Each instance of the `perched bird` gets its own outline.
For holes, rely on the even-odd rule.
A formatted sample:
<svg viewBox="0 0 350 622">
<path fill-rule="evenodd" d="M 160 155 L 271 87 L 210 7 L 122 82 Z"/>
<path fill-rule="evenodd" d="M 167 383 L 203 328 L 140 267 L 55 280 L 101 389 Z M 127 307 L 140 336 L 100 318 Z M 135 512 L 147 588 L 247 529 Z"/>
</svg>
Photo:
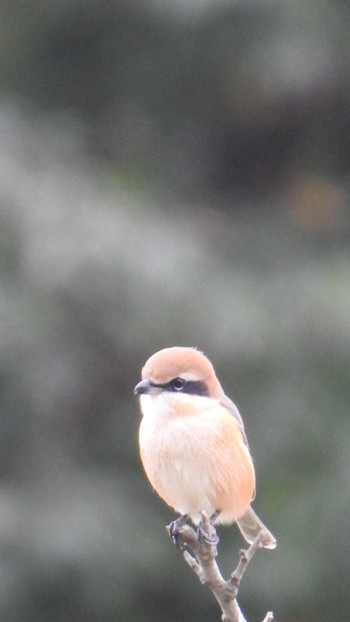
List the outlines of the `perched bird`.
<svg viewBox="0 0 350 622">
<path fill-rule="evenodd" d="M 186 347 L 170 347 L 155 353 L 147 361 L 142 370 L 142 379 L 133 390 L 140 398 L 142 417 L 139 432 L 140 455 L 147 476 L 154 489 L 165 502 L 182 515 L 175 523 L 175 527 L 183 525 L 188 517 L 198 525 L 203 510 L 217 524 L 237 523 L 246 541 L 251 544 L 256 536 L 263 530 L 263 547 L 274 549 L 277 541 L 256 514 L 250 505 L 255 495 L 255 472 L 247 441 L 241 416 L 235 404 L 225 395 L 211 363 L 203 353 L 194 348 Z"/>
</svg>

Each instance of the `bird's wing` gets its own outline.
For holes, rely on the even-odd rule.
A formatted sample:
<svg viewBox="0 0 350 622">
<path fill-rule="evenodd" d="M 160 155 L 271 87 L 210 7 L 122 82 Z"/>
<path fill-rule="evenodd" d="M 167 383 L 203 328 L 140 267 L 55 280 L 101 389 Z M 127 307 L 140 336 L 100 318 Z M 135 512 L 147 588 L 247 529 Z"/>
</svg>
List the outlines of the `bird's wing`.
<svg viewBox="0 0 350 622">
<path fill-rule="evenodd" d="M 245 433 L 244 428 L 243 420 L 237 407 L 229 397 L 224 394 L 220 400 L 220 405 L 224 407 L 238 422 L 242 435 L 244 441 L 249 450 L 248 440 Z M 253 501 L 255 497 L 255 491 L 254 489 L 252 500 Z"/>
<path fill-rule="evenodd" d="M 243 439 L 249 451 L 249 447 L 246 435 L 245 433 L 243 421 L 238 409 L 231 399 L 224 394 L 220 401 L 220 405 L 224 407 L 237 421 L 239 424 Z M 252 501 L 255 497 L 255 489 L 254 491 Z"/>
<path fill-rule="evenodd" d="M 248 443 L 247 438 L 245 433 L 243 421 L 238 409 L 231 399 L 229 398 L 225 395 L 223 395 L 223 396 L 220 400 L 220 405 L 224 407 L 238 422 L 241 430 L 242 436 L 246 445 L 248 446 Z"/>
</svg>

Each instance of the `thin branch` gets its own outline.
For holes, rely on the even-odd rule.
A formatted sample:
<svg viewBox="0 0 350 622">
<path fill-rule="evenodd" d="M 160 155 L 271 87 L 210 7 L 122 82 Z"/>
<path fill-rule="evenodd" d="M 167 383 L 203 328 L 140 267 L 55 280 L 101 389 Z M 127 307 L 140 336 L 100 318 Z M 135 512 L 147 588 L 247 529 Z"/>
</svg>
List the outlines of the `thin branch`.
<svg viewBox="0 0 350 622">
<path fill-rule="evenodd" d="M 227 581 L 223 577 L 216 562 L 217 552 L 216 545 L 218 541 L 215 528 L 210 522 L 206 514 L 202 512 L 202 518 L 197 532 L 188 524 L 179 527 L 176 536 L 177 544 L 182 548 L 187 547 L 183 554 L 186 562 L 198 577 L 202 584 L 207 586 L 213 593 L 220 606 L 222 613 L 222 622 L 247 622 L 237 602 L 237 596 L 239 587 L 244 574 L 249 563 L 258 549 L 262 548 L 262 541 L 265 533 L 260 532 L 248 549 L 240 551 L 240 559 L 236 568 L 232 573 Z M 273 622 L 274 618 L 272 612 L 268 612 L 262 622 Z M 172 530 L 169 525 L 168 532 Z"/>
</svg>

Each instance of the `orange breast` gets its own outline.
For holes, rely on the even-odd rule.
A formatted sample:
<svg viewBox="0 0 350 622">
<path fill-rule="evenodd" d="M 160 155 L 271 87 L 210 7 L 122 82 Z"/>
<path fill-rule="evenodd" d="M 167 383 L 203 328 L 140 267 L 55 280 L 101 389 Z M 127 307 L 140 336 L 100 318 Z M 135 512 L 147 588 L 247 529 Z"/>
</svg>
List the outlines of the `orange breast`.
<svg viewBox="0 0 350 622">
<path fill-rule="evenodd" d="M 147 475 L 153 487 L 166 503 L 179 512 L 189 514 L 196 523 L 200 519 L 199 512 L 203 510 L 209 515 L 220 508 L 221 512 L 218 522 L 229 523 L 242 516 L 249 506 L 254 494 L 255 484 L 254 468 L 248 449 L 243 440 L 238 422 L 224 408 L 213 402 L 203 398 L 198 409 L 198 398 L 185 402 L 178 402 L 167 408 L 159 409 L 152 415 L 150 411 L 145 413 L 140 426 L 140 448 L 141 458 Z"/>
</svg>

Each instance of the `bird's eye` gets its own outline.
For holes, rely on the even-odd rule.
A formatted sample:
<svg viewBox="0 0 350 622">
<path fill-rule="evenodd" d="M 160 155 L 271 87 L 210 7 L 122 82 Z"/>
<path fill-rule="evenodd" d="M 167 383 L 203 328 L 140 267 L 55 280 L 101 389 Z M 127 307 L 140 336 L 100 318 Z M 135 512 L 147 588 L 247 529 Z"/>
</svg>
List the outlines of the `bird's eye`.
<svg viewBox="0 0 350 622">
<path fill-rule="evenodd" d="M 172 384 L 173 389 L 174 389 L 177 391 L 181 391 L 183 388 L 185 384 L 185 380 L 181 379 L 183 378 L 178 377 L 173 380 L 171 384 Z"/>
</svg>

